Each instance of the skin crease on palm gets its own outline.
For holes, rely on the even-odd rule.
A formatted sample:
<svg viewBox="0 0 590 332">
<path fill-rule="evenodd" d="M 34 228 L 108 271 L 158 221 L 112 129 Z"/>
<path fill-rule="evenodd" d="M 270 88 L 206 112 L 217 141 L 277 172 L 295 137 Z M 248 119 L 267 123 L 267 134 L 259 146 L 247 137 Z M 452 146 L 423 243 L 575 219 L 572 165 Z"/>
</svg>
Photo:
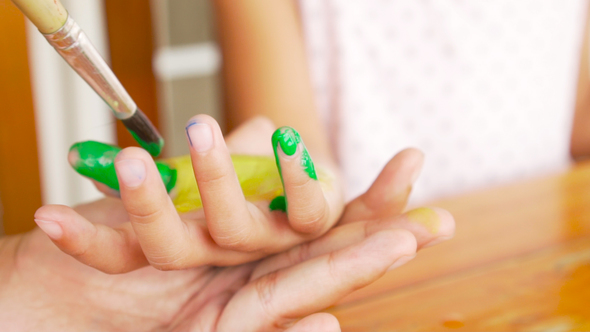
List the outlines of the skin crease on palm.
<svg viewBox="0 0 590 332">
<path fill-rule="evenodd" d="M 334 303 L 351 292 L 372 282 L 386 272 L 412 259 L 418 249 L 449 239 L 454 233 L 454 221 L 448 212 L 439 209 L 402 214 L 412 183 L 416 178 L 422 163 L 422 153 L 412 149 L 401 152 L 389 162 L 368 192 L 347 204 L 338 225 L 319 238 L 262 260 L 231 267 L 202 266 L 178 271 L 161 271 L 149 266 L 125 274 L 109 275 L 81 263 L 60 251 L 39 228 L 20 236 L 5 237 L 0 244 L 0 283 L 0 330 L 69 331 L 90 330 L 179 331 L 266 331 L 279 330 L 302 331 L 339 331 L 338 321 L 329 314 L 315 313 Z M 234 132 L 226 141 L 232 152 L 260 154 L 255 146 L 266 146 L 274 128 L 265 120 L 257 119 Z M 125 208 L 118 198 L 106 198 L 74 209 L 92 222 L 115 226 L 129 220 Z"/>
</svg>

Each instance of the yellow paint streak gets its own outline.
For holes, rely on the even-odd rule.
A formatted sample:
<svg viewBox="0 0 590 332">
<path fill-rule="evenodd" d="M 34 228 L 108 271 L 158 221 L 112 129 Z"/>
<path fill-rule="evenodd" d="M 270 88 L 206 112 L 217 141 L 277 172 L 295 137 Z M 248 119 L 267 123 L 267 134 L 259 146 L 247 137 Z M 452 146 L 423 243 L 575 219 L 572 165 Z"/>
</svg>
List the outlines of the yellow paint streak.
<svg viewBox="0 0 590 332">
<path fill-rule="evenodd" d="M 406 216 L 410 222 L 417 223 L 425 227 L 430 233 L 434 234 L 438 233 L 440 225 L 440 220 L 437 213 L 433 209 L 425 207 L 421 207 L 423 208 L 418 208 L 410 211 L 406 213 Z"/>
<path fill-rule="evenodd" d="M 270 201 L 276 197 L 283 194 L 283 186 L 276 166 L 275 159 L 271 157 L 259 156 L 232 155 L 232 160 L 243 192 L 246 199 L 251 202 L 264 201 Z M 202 203 L 200 193 L 198 189 L 193 171 L 190 156 L 187 155 L 162 161 L 177 170 L 177 182 L 170 194 L 177 211 L 182 213 L 192 211 L 202 207 Z M 321 170 L 317 170 L 319 179 L 321 180 L 323 189 L 329 188 L 332 178 Z"/>
</svg>

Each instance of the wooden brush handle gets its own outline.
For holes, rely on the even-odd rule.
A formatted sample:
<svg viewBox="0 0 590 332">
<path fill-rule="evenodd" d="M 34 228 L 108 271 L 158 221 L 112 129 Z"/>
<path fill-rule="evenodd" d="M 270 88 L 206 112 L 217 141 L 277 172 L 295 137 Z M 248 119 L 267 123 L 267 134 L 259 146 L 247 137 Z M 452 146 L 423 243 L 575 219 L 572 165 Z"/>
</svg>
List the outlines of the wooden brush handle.
<svg viewBox="0 0 590 332">
<path fill-rule="evenodd" d="M 60 29 L 65 23 L 68 17 L 68 14 L 66 10 L 59 0 L 12 0 L 15 5 L 26 15 L 39 30 L 40 32 L 45 34 L 52 33 Z"/>
</svg>

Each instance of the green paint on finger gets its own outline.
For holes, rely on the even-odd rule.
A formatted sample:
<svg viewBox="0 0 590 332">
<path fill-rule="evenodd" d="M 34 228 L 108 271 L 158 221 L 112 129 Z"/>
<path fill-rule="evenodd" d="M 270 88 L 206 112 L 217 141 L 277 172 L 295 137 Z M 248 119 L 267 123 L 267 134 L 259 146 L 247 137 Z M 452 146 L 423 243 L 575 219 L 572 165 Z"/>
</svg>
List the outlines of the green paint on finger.
<svg viewBox="0 0 590 332">
<path fill-rule="evenodd" d="M 286 212 L 287 208 L 286 200 L 285 196 L 276 196 L 271 202 L 269 206 L 269 209 L 272 211 L 279 210 L 285 212 Z"/>
<path fill-rule="evenodd" d="M 119 147 L 94 141 L 83 142 L 75 143 L 70 149 L 68 159 L 72 167 L 80 174 L 104 184 L 113 189 L 119 190 L 119 184 L 116 173 L 114 163 L 116 156 L 122 150 Z M 174 188 L 177 180 L 177 170 L 162 162 L 159 161 L 155 163 L 168 192 Z"/>
<path fill-rule="evenodd" d="M 108 144 L 92 141 L 74 143 L 70 149 L 68 159 L 72 167 L 80 174 L 95 180 L 106 185 L 112 189 L 119 190 L 119 186 L 114 165 L 114 160 L 116 156 L 122 149 Z"/>
<path fill-rule="evenodd" d="M 296 130 L 290 127 L 281 127 L 275 131 L 272 137 L 272 142 L 277 166 L 282 178 L 282 172 L 277 151 L 279 145 L 286 155 L 291 156 L 295 154 L 300 143 L 302 145 L 303 149 L 301 156 L 301 166 L 311 179 L 317 180 L 317 176 L 314 164 L 304 144 L 303 143 L 299 134 Z"/>
<path fill-rule="evenodd" d="M 167 192 L 169 192 L 175 187 L 177 179 L 177 170 L 172 168 L 168 165 L 164 163 L 160 162 L 156 162 L 156 164 L 157 168 L 166 187 Z"/>
<path fill-rule="evenodd" d="M 300 158 L 300 163 L 303 169 L 311 179 L 318 180 L 314 164 L 307 149 L 302 141 L 299 133 L 293 128 L 285 126 L 278 129 L 274 132 L 271 140 L 274 152 L 276 163 L 284 189 L 284 183 L 281 165 L 278 152 L 278 146 L 288 156 L 293 156 L 297 151 L 298 146 L 302 145 L 302 152 Z M 287 211 L 288 205 L 287 199 L 283 196 L 277 196 L 271 203 L 269 207 L 272 210 L 278 210 Z"/>
</svg>

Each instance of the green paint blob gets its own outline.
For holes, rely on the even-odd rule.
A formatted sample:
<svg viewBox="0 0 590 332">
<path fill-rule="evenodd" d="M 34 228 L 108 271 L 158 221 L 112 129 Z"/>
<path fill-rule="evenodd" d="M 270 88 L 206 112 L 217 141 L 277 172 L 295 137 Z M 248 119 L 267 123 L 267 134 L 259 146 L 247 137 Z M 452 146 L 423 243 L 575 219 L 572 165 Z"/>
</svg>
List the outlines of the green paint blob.
<svg viewBox="0 0 590 332">
<path fill-rule="evenodd" d="M 111 145 L 94 141 L 77 142 L 70 148 L 69 161 L 73 168 L 80 174 L 95 180 L 106 185 L 112 189 L 119 190 L 119 185 L 115 169 L 114 162 L 117 155 L 121 150 L 121 148 Z M 177 180 L 177 171 L 166 164 L 158 161 L 156 165 L 159 172 L 168 192 L 174 188 Z"/>
<path fill-rule="evenodd" d="M 140 145 L 143 148 L 151 154 L 152 156 L 157 157 L 161 152 L 163 148 L 164 144 L 164 140 L 160 139 L 157 143 L 155 142 L 151 142 L 149 143 L 140 138 L 134 131 L 128 129 L 128 130 L 133 137 Z"/>
<path fill-rule="evenodd" d="M 177 170 L 172 168 L 166 164 L 156 161 L 156 164 L 157 168 L 166 187 L 167 192 L 169 192 L 175 187 L 177 179 Z"/>
<path fill-rule="evenodd" d="M 119 190 L 119 186 L 114 165 L 114 160 L 116 156 L 122 149 L 108 144 L 92 141 L 74 143 L 70 149 L 69 160 L 73 168 L 80 174 L 95 180 L 106 185 L 112 189 Z"/>
<path fill-rule="evenodd" d="M 285 212 L 287 211 L 287 205 L 285 196 L 276 196 L 271 202 L 269 206 L 270 210 L 272 211 L 279 210 Z"/>
<path fill-rule="evenodd" d="M 281 168 L 277 151 L 278 146 L 280 145 L 281 149 L 286 155 L 291 156 L 296 153 L 299 143 L 304 148 L 301 157 L 301 165 L 310 178 L 317 180 L 317 176 L 314 164 L 304 144 L 303 143 L 299 134 L 296 130 L 290 127 L 282 127 L 273 132 L 272 141 L 277 166 L 282 177 Z"/>
<path fill-rule="evenodd" d="M 305 146 L 302 141 L 299 133 L 293 128 L 285 126 L 278 129 L 274 132 L 271 140 L 275 156 L 276 163 L 284 189 L 284 184 L 278 152 L 278 146 L 280 146 L 282 151 L 287 155 L 291 156 L 295 154 L 300 143 L 303 149 L 300 158 L 302 167 L 311 179 L 318 180 L 314 164 Z M 288 204 L 287 201 L 283 196 L 277 196 L 271 203 L 269 207 L 272 210 L 280 209 L 286 212 Z M 284 201 L 284 208 L 272 208 L 277 206 L 278 202 L 274 202 L 281 197 L 283 197 Z"/>
</svg>

